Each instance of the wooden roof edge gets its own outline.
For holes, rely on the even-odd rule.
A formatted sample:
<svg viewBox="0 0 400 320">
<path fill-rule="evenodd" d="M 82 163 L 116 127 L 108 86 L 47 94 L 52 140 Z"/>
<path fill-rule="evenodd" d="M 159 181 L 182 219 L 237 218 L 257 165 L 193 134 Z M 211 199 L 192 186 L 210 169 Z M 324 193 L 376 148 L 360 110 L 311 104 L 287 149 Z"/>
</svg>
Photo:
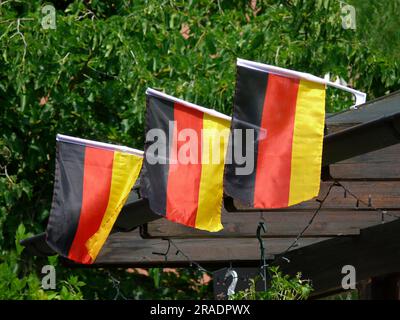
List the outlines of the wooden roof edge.
<svg viewBox="0 0 400 320">
<path fill-rule="evenodd" d="M 281 270 L 288 274 L 295 274 L 301 271 L 303 278 L 312 280 L 314 290 L 313 297 L 323 297 L 337 292 L 344 291 L 340 283 L 345 275 L 342 272 L 342 268 L 347 265 L 352 265 L 355 269 L 357 282 L 368 278 L 400 271 L 400 256 L 397 254 L 400 250 L 400 218 L 393 221 L 370 227 L 361 229 L 360 235 L 351 237 L 339 237 L 326 240 L 293 250 L 285 254 L 285 259 L 276 258 L 274 265 L 280 266 Z"/>
<path fill-rule="evenodd" d="M 322 167 L 363 154 L 381 149 L 396 144 L 400 143 L 400 106 L 398 112 L 387 116 L 383 116 L 378 119 L 363 123 L 335 133 L 324 136 Z"/>
<path fill-rule="evenodd" d="M 362 123 L 377 119 L 382 116 L 387 116 L 394 113 L 398 112 L 400 109 L 400 90 L 399 90 L 383 96 L 367 102 L 359 106 L 355 109 L 349 109 L 327 115 L 326 120 L 327 125 L 332 125 L 350 123 Z"/>
</svg>

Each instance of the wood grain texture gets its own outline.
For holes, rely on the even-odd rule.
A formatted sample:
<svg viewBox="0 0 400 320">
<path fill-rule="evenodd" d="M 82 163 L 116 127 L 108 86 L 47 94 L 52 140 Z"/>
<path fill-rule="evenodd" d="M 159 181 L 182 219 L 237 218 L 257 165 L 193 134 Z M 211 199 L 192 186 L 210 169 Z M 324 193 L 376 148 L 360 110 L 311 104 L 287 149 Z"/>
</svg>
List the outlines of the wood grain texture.
<svg viewBox="0 0 400 320">
<path fill-rule="evenodd" d="M 330 165 L 330 172 L 333 178 L 338 179 L 344 179 L 348 180 L 355 179 L 378 180 L 385 180 L 396 179 L 400 180 L 400 143 L 380 150 L 371 152 L 355 157 Z"/>
<path fill-rule="evenodd" d="M 278 260 L 280 266 L 285 273 L 294 274 L 300 271 L 304 277 L 313 281 L 314 295 L 324 295 L 337 290 L 341 290 L 341 281 L 344 275 L 341 272 L 343 266 L 348 265 L 355 266 L 357 281 L 366 279 L 377 276 L 398 272 L 400 269 L 400 220 L 396 220 L 388 223 L 378 225 L 361 230 L 360 235 L 355 237 L 341 237 L 332 239 L 315 244 L 305 248 L 297 249 L 285 255 L 286 258 L 290 259 L 290 264 L 282 260 Z"/>
<path fill-rule="evenodd" d="M 168 241 L 160 239 L 142 239 L 138 231 L 137 230 L 127 233 L 115 233 L 110 236 L 93 266 L 109 265 L 138 267 L 167 266 L 175 267 L 180 266 L 189 266 L 190 262 L 183 254 L 176 254 L 177 250 L 175 247 L 171 246 L 166 260 L 164 256 L 153 253 L 166 253 L 168 246 Z M 259 262 L 260 256 L 258 240 L 254 238 L 242 239 L 175 239 L 173 241 L 180 250 L 192 260 L 197 262 L 205 266 L 226 266 L 228 261 L 234 261 L 236 265 L 256 264 Z M 283 251 L 293 242 L 294 238 L 265 239 L 266 255 L 270 258 Z M 328 239 L 329 238 L 305 238 L 299 240 L 297 247 L 304 246 Z"/>
<path fill-rule="evenodd" d="M 370 196 L 371 198 L 371 204 L 378 208 L 400 210 L 400 181 L 342 181 L 343 185 L 364 201 L 368 203 Z M 356 208 L 356 200 L 348 194 L 346 197 L 342 187 L 337 186 L 333 188 L 330 194 L 324 204 L 324 209 L 347 209 L 352 210 Z M 308 210 L 318 208 L 319 203 L 315 199 L 284 209 L 284 211 L 291 210 Z M 323 198 L 332 182 L 322 182 L 319 197 L 321 199 Z M 235 205 L 239 210 L 252 211 L 258 211 L 255 209 L 250 209 L 235 201 Z M 359 209 L 366 208 L 368 207 L 360 203 L 359 205 Z"/>
<path fill-rule="evenodd" d="M 272 237 L 296 237 L 308 223 L 313 215 L 312 211 L 285 211 L 281 212 L 267 212 L 259 213 L 255 212 L 241 213 L 222 213 L 224 229 L 219 232 L 212 233 L 191 228 L 171 222 L 165 219 L 161 219 L 148 223 L 142 235 L 145 238 L 254 238 L 259 221 L 264 221 L 266 225 L 266 233 L 262 235 L 267 238 Z M 359 235 L 360 229 L 381 223 L 381 215 L 375 211 L 361 210 L 345 211 L 321 211 L 316 217 L 314 221 L 304 235 L 306 237 L 314 237 L 319 236 L 326 237 L 330 237 L 342 235 Z M 386 220 L 390 221 L 396 219 L 387 215 Z"/>
</svg>

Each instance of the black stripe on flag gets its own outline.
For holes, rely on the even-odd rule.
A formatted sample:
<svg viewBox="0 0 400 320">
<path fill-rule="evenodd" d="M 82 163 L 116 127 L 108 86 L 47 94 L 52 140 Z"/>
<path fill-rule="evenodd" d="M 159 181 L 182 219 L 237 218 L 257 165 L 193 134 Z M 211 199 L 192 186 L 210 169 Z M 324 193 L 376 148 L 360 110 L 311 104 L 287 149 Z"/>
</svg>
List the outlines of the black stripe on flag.
<svg viewBox="0 0 400 320">
<path fill-rule="evenodd" d="M 263 108 L 268 80 L 268 73 L 239 66 L 237 66 L 237 74 L 233 114 L 231 128 L 232 133 L 228 149 L 232 154 L 230 155 L 231 163 L 226 164 L 225 169 L 224 186 L 224 190 L 226 194 L 250 206 L 254 206 L 254 194 L 257 163 L 258 139 L 260 132 Z M 234 155 L 234 149 L 238 142 L 232 143 L 233 134 L 235 129 L 242 129 L 240 136 L 242 141 L 242 154 L 247 153 L 253 153 L 254 165 L 254 169 L 250 175 L 236 175 L 236 169 L 245 166 L 238 163 Z M 254 144 L 246 145 L 246 129 L 254 129 L 255 133 L 255 139 Z"/>
<path fill-rule="evenodd" d="M 75 235 L 78 225 L 80 216 L 82 201 L 84 166 L 85 150 L 85 146 L 69 143 L 61 142 L 57 142 L 57 146 L 55 178 L 52 205 L 46 232 L 47 237 L 47 241 L 50 247 L 60 254 L 67 257 Z"/>
<path fill-rule="evenodd" d="M 146 138 L 144 150 L 145 155 L 140 180 L 140 189 L 141 195 L 149 200 L 149 204 L 152 211 L 158 214 L 166 215 L 166 210 L 167 188 L 169 169 L 170 145 L 170 141 L 171 139 L 169 129 L 169 122 L 174 120 L 174 103 L 170 101 L 149 95 L 147 97 L 146 120 Z M 166 163 L 164 164 L 159 163 L 155 164 L 150 164 L 148 160 L 151 155 L 147 153 L 148 148 L 156 141 L 148 141 L 147 132 L 152 129 L 159 129 L 163 130 L 166 138 Z"/>
</svg>

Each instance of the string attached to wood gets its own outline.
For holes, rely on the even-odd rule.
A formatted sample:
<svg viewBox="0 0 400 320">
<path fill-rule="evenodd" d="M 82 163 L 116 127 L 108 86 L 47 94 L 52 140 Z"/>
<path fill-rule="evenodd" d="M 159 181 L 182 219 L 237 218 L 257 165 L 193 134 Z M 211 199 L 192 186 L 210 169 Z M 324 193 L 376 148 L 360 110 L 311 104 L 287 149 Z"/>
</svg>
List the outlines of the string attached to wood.
<svg viewBox="0 0 400 320">
<path fill-rule="evenodd" d="M 394 214 L 389 213 L 385 210 L 379 209 L 372 205 L 372 197 L 370 194 L 368 197 L 368 202 L 365 201 L 360 198 L 345 186 L 338 180 L 334 180 L 334 182 L 330 186 L 326 194 L 322 200 L 317 199 L 319 205 L 308 223 L 305 227 L 297 236 L 291 245 L 285 250 L 281 253 L 277 255 L 278 257 L 274 259 L 273 263 L 275 263 L 280 259 L 282 259 L 289 263 L 291 261 L 284 256 L 294 247 L 295 247 L 300 239 L 312 224 L 318 214 L 322 208 L 324 203 L 328 197 L 330 193 L 335 186 L 343 189 L 344 193 L 344 199 L 349 195 L 356 200 L 356 209 L 359 209 L 360 205 L 361 204 L 376 211 L 381 214 L 381 222 L 384 223 L 385 221 L 385 215 L 387 215 L 399 219 L 400 217 Z"/>
<path fill-rule="evenodd" d="M 283 259 L 288 262 L 290 262 L 291 261 L 283 256 L 288 253 L 293 247 L 295 247 L 300 239 L 309 228 L 310 227 L 320 211 L 322 209 L 323 205 L 331 192 L 333 188 L 333 187 L 338 186 L 338 184 L 335 180 L 329 187 L 327 192 L 322 200 L 317 199 L 318 203 L 319 201 L 319 205 L 318 207 L 315 211 L 308 223 L 303 229 L 296 237 L 294 241 L 290 244 L 288 248 L 278 255 L 279 259 Z M 278 258 L 275 258 L 273 262 L 277 262 Z"/>
</svg>

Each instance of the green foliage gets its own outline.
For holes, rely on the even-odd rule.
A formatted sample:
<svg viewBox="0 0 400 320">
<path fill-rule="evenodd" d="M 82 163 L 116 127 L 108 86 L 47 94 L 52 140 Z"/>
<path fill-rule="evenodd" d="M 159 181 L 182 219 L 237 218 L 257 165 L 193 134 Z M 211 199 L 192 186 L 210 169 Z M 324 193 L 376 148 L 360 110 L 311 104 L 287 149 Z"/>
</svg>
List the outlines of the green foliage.
<svg viewBox="0 0 400 320">
<path fill-rule="evenodd" d="M 229 298 L 232 300 L 303 300 L 307 299 L 312 291 L 312 287 L 308 280 L 301 279 L 301 274 L 299 273 L 294 277 L 282 274 L 278 267 L 269 267 L 268 272 L 271 278 L 270 283 L 266 291 L 256 291 L 256 284 L 259 279 L 258 278 L 250 280 L 250 288 L 236 293 Z"/>
<path fill-rule="evenodd" d="M 273 0 L 257 1 L 256 9 L 250 6 L 247 0 L 193 0 L 188 2 L 176 0 L 72 1 L 51 1 L 57 9 L 56 29 L 43 29 L 40 22 L 43 17 L 40 1 L 2 1 L 0 8 L 0 116 L 2 120 L 0 130 L 0 250 L 12 257 L 15 233 L 21 222 L 34 234 L 44 230 L 49 212 L 54 175 L 55 135 L 59 133 L 142 148 L 144 136 L 145 89 L 152 86 L 175 96 L 230 114 L 232 110 L 232 102 L 235 79 L 235 59 L 239 57 L 308 72 L 320 76 L 330 71 L 332 77 L 340 76 L 357 89 L 366 91 L 371 99 L 399 89 L 400 83 L 398 56 L 398 0 L 387 6 L 377 4 L 368 6 L 367 1 L 358 1 L 356 7 L 360 9 L 360 27 L 355 31 L 341 28 L 340 3 L 336 0 Z M 163 295 L 182 294 L 172 290 L 171 282 L 200 277 L 193 271 L 181 271 L 181 277 L 154 272 L 144 280 L 141 276 L 120 270 L 115 272 L 128 283 L 124 291 L 128 296 L 153 297 L 161 297 L 154 285 L 164 286 Z M 86 298 L 112 298 L 111 281 L 105 279 L 104 270 L 75 271 L 88 284 L 81 289 Z M 327 111 L 338 111 L 352 104 L 350 96 L 329 88 L 327 102 Z M 378 13 L 384 16 L 370 15 L 374 24 L 363 34 L 362 28 L 367 27 L 362 18 L 370 12 Z M 382 35 L 390 44 L 389 50 L 382 49 L 381 30 L 388 30 Z M 203 293 L 188 290 L 188 296 L 195 298 Z M 33 261 L 19 261 L 23 266 L 33 268 Z"/>
<path fill-rule="evenodd" d="M 356 13 L 356 33 L 358 38 L 367 46 L 374 51 L 376 56 L 380 56 L 384 59 L 392 59 L 399 61 L 400 57 L 400 41 L 399 20 L 396 12 L 400 12 L 400 0 L 379 1 L 352 0 L 348 2 L 355 7 Z"/>
<path fill-rule="evenodd" d="M 24 270 L 22 258 L 22 254 L 24 247 L 20 245 L 19 241 L 31 235 L 25 233 L 25 228 L 22 223 L 17 230 L 15 244 L 15 250 L 10 251 L 5 255 L 0 257 L 0 300 L 9 300 L 14 299 L 18 300 L 22 299 L 37 300 L 79 300 L 83 298 L 80 288 L 86 284 L 80 281 L 76 276 L 70 276 L 65 280 L 60 281 L 58 287 L 60 288 L 58 291 L 54 290 L 43 290 L 41 286 L 41 280 L 37 273 L 38 272 Z M 47 263 L 51 264 L 51 260 Z"/>
<path fill-rule="evenodd" d="M 206 284 L 202 283 L 203 274 L 197 270 L 189 269 L 176 269 L 169 271 L 165 271 L 161 269 L 150 269 L 148 275 L 143 274 L 133 269 L 121 269 L 107 270 L 101 269 L 96 271 L 81 269 L 79 270 L 74 270 L 74 274 L 87 284 L 82 289 L 85 299 L 169 299 L 208 299 L 212 298 L 212 287 L 210 283 Z M 71 270 L 64 270 L 66 275 L 71 273 Z M 63 269 L 56 269 L 61 271 Z"/>
<path fill-rule="evenodd" d="M 211 284 L 202 284 L 203 274 L 199 271 L 184 269 L 177 269 L 170 272 L 165 272 L 161 269 L 150 269 L 148 276 L 140 275 L 133 270 L 124 270 L 120 269 L 111 271 L 102 269 L 97 271 L 84 269 L 66 269 L 59 265 L 57 257 L 55 256 L 40 260 L 39 257 L 30 262 L 23 254 L 24 248 L 19 241 L 33 235 L 25 232 L 25 228 L 22 224 L 18 227 L 15 239 L 15 249 L 4 252 L 0 257 L 0 300 L 20 299 L 39 300 L 69 300 L 94 299 L 206 299 L 211 297 Z M 57 281 L 55 290 L 44 290 L 41 286 L 42 282 L 41 266 L 47 264 L 55 267 Z"/>
</svg>

